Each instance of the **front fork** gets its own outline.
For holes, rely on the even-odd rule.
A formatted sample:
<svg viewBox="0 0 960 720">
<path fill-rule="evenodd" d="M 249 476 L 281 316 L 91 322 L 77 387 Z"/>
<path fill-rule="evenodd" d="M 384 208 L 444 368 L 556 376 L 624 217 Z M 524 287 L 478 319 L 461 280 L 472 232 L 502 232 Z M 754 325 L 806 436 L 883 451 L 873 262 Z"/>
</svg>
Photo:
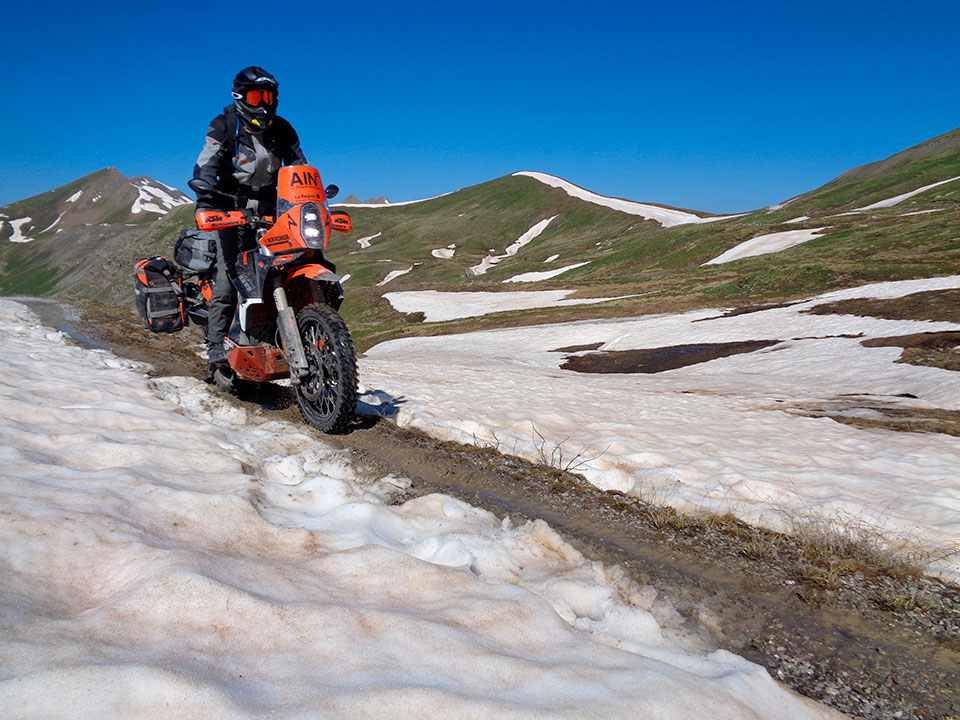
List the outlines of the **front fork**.
<svg viewBox="0 0 960 720">
<path fill-rule="evenodd" d="M 302 380 L 309 375 L 309 369 L 305 351 L 297 324 L 294 310 L 288 304 L 285 291 L 278 276 L 273 279 L 273 297 L 278 313 L 277 324 L 290 372 L 291 382 L 295 385 L 300 385 Z"/>
</svg>

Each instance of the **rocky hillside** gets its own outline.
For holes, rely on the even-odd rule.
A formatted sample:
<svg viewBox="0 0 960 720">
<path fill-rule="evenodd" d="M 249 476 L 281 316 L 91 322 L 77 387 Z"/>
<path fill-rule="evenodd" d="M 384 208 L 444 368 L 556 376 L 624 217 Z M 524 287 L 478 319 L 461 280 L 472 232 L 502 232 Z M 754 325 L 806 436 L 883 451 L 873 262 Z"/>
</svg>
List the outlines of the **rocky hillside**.
<svg viewBox="0 0 960 720">
<path fill-rule="evenodd" d="M 114 168 L 107 168 L 50 191 L 0 208 L 0 294 L 53 295 L 75 299 L 120 299 L 129 293 L 127 276 L 133 260 L 157 252 L 169 252 L 180 226 L 187 227 L 192 221 L 192 200 L 183 193 L 144 176 L 128 178 Z"/>
</svg>

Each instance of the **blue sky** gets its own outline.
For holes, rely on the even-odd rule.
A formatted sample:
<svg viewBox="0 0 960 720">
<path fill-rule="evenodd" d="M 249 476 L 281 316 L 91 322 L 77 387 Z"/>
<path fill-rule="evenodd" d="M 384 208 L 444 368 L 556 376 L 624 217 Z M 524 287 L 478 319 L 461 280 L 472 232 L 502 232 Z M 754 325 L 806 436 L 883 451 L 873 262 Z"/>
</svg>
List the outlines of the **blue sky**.
<svg viewBox="0 0 960 720">
<path fill-rule="evenodd" d="M 0 160 L 0 205 L 42 192 L 109 165 L 185 189 L 210 119 L 228 103 L 231 79 L 243 66 L 261 64 L 280 80 L 280 113 L 296 126 L 310 162 L 320 168 L 323 178 L 362 198 L 385 195 L 395 202 L 432 196 L 524 169 L 551 173 L 603 194 L 714 212 L 734 212 L 762 207 L 811 189 L 853 166 L 881 158 L 960 126 L 960 53 L 956 52 L 960 4 L 954 1 L 710 2 L 486 2 L 470 8 L 451 2 L 392 3 L 375 0 L 335 5 L 305 1 L 210 4 L 176 2 L 132 4 L 108 1 L 44 5 L 43 18 L 26 2 L 4 9 L 3 57 L 8 77 Z"/>
</svg>

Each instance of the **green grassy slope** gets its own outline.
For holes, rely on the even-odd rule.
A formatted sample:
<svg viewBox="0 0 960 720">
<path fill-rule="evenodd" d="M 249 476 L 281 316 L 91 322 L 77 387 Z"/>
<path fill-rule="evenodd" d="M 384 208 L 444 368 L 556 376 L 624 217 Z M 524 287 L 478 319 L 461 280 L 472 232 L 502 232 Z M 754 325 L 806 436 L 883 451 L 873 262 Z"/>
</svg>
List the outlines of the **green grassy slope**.
<svg viewBox="0 0 960 720">
<path fill-rule="evenodd" d="M 4 250 L 0 255 L 0 295 L 24 295 L 56 297 L 67 300 L 95 300 L 111 303 L 133 303 L 132 272 L 134 260 L 150 255 L 161 254 L 172 257 L 173 247 L 181 227 L 192 225 L 193 206 L 184 206 L 142 225 L 112 224 L 93 224 L 76 228 L 54 236 L 43 235 L 28 243 L 17 244 L 0 241 Z"/>
<path fill-rule="evenodd" d="M 360 285 L 367 287 L 382 281 L 390 271 L 405 268 L 414 263 L 422 263 L 414 271 L 391 282 L 389 290 L 447 286 L 451 289 L 486 288 L 497 285 L 510 275 L 532 269 L 541 270 L 571 262 L 595 250 L 597 243 L 608 244 L 624 236 L 636 237 L 660 229 L 658 224 L 574 199 L 563 192 L 527 177 L 505 177 L 424 202 L 385 208 L 349 208 L 356 229 L 348 235 L 334 235 L 329 254 L 336 261 L 342 261 Z M 514 257 L 482 275 L 470 276 L 467 270 L 489 255 L 501 253 L 536 223 L 554 216 L 558 216 L 540 236 Z M 431 256 L 431 250 L 444 248 L 456 243 L 454 259 L 441 259 Z M 355 239 L 379 234 L 367 249 L 361 249 Z M 556 262 L 546 266 L 543 261 L 552 254 L 561 255 Z"/>
<path fill-rule="evenodd" d="M 539 322 L 602 314 L 613 316 L 712 305 L 780 301 L 831 289 L 879 281 L 943 275 L 960 271 L 960 180 L 944 184 L 890 207 L 847 215 L 851 210 L 960 175 L 960 134 L 958 130 L 880 162 L 850 172 L 778 209 L 761 209 L 745 216 L 709 223 L 662 228 L 656 223 L 575 199 L 532 178 L 509 176 L 422 203 L 382 208 L 350 208 L 355 230 L 347 235 L 335 235 L 329 253 L 342 273 L 351 273 L 344 312 L 364 345 L 396 334 L 439 332 L 512 323 Z M 509 291 L 570 288 L 590 296 L 645 294 L 640 297 L 583 309 L 528 311 L 422 327 L 416 318 L 399 315 L 380 297 L 386 292 L 414 289 Z M 702 266 L 725 251 L 757 236 L 807 228 L 825 228 L 823 236 L 786 250 L 718 265 Z M 534 241 L 481 276 L 471 276 L 467 270 L 489 254 L 499 254 L 536 222 L 557 214 L 556 220 Z M 501 283 L 516 274 L 562 267 L 583 261 L 589 264 L 549 280 L 532 283 Z M 435 259 L 429 251 L 457 244 L 454 259 Z M 377 288 L 390 271 L 411 267 L 415 269 Z M 362 250 L 355 239 L 379 234 Z"/>
<path fill-rule="evenodd" d="M 831 289 L 878 281 L 943 275 L 960 272 L 960 180 L 944 183 L 892 207 L 850 214 L 855 209 L 960 175 L 960 128 L 880 161 L 850 170 L 829 183 L 776 208 L 763 208 L 741 217 L 663 228 L 656 222 L 580 200 L 527 176 L 507 176 L 422 202 L 378 208 L 350 207 L 355 229 L 349 234 L 334 233 L 328 253 L 342 275 L 350 274 L 343 312 L 362 347 L 394 335 L 434 333 L 505 324 L 558 321 L 603 315 L 613 317 L 722 304 L 731 305 L 787 300 Z M 72 226 L 59 233 L 39 233 L 33 243 L 13 244 L 0 237 L 0 293 L 51 295 L 65 298 L 130 303 L 130 273 L 134 259 L 153 254 L 171 255 L 180 228 L 192 226 L 193 206 L 183 206 L 164 216 L 142 214 L 131 223 L 128 199 L 106 198 L 111 187 L 126 193 L 130 183 L 116 171 L 104 170 L 48 193 L 0 209 L 8 218 L 30 216 L 37 231 L 54 220 L 71 194 L 83 188 L 86 207 L 71 208 Z M 584 296 L 640 296 L 588 307 L 523 311 L 431 325 L 394 311 L 382 294 L 402 290 L 509 291 L 569 288 Z M 743 242 L 761 235 L 812 228 L 821 228 L 823 236 L 786 250 L 707 267 L 703 264 Z M 499 255 L 535 224 L 557 216 L 534 241 L 479 276 L 469 270 L 490 255 Z M 539 283 L 502 283 L 517 274 L 561 268 L 577 263 L 586 265 Z M 452 259 L 434 257 L 432 251 L 456 246 Z M 383 286 L 389 272 L 411 269 Z M 106 202 L 92 204 L 95 191 L 103 193 Z M 370 238 L 368 248 L 357 243 L 359 238 Z"/>
</svg>

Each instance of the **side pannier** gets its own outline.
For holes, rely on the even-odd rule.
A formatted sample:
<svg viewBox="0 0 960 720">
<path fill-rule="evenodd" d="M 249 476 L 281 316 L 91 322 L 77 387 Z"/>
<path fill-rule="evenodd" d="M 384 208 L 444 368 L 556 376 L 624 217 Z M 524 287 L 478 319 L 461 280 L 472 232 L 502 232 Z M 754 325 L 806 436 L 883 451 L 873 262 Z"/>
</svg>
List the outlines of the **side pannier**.
<svg viewBox="0 0 960 720">
<path fill-rule="evenodd" d="M 182 330 L 189 322 L 185 312 L 183 283 L 180 270 L 169 260 L 159 255 L 137 261 L 135 265 L 134 288 L 138 312 L 146 328 L 156 333 L 173 333 Z"/>
<path fill-rule="evenodd" d="M 192 229 L 185 229 L 180 231 L 179 237 L 175 245 L 174 254 L 176 262 L 184 269 L 199 273 L 205 272 L 211 269 L 216 261 L 216 250 L 217 232 Z"/>
</svg>

